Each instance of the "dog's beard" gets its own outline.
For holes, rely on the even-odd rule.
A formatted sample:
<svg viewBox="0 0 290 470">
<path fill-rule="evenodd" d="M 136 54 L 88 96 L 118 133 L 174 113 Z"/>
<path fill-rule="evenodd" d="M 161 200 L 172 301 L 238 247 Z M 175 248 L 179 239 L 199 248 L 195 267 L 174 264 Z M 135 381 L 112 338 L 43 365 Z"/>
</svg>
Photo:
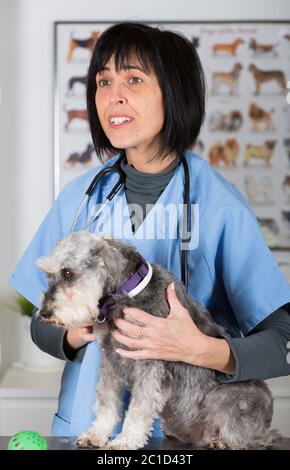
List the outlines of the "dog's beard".
<svg viewBox="0 0 290 470">
<path fill-rule="evenodd" d="M 100 275 L 99 277 L 93 276 L 72 286 L 56 290 L 53 300 L 49 304 L 49 309 L 54 313 L 48 321 L 56 324 L 74 328 L 83 326 L 96 320 L 96 316 L 99 314 L 98 303 L 103 294 L 104 280 Z"/>
</svg>

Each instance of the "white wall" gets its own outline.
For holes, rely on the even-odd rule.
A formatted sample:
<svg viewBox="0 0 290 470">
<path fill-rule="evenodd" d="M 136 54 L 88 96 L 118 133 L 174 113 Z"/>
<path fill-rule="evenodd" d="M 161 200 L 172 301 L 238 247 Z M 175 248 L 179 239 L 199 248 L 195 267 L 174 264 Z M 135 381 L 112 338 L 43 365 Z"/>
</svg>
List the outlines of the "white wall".
<svg viewBox="0 0 290 470">
<path fill-rule="evenodd" d="M 0 185 L 0 209 L 1 213 L 0 220 L 0 292 L 7 291 L 7 274 L 15 262 L 16 251 L 19 244 L 18 236 L 19 228 L 17 219 L 19 211 L 17 200 L 16 187 L 18 176 L 17 142 L 19 129 L 19 125 L 15 90 L 17 81 L 17 51 L 19 44 L 16 27 L 18 20 L 18 13 L 17 2 L 0 0 L 0 84 L 1 90 L 0 113 L 0 149 L 1 154 Z M 2 361 L 4 366 L 18 358 L 18 348 L 17 341 L 13 341 L 17 327 L 17 315 L 0 303 L 0 341 Z M 12 340 L 14 344 L 11 346 Z"/>
</svg>

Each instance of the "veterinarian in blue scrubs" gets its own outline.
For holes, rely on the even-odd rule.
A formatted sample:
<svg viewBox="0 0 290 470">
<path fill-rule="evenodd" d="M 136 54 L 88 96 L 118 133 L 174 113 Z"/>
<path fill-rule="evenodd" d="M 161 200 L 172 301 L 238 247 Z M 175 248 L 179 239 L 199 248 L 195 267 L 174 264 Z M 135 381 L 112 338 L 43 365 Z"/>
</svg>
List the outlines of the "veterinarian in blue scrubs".
<svg viewBox="0 0 290 470">
<path fill-rule="evenodd" d="M 168 236 L 173 225 L 179 224 L 158 213 L 158 207 L 183 204 L 184 174 L 180 156 L 184 155 L 189 166 L 190 182 L 190 200 L 195 208 L 192 232 L 193 243 L 188 250 L 189 295 L 209 309 L 215 321 L 226 327 L 228 335 L 223 338 L 210 338 L 200 333 L 172 291 L 167 290 L 171 311 L 167 329 L 160 330 L 157 321 L 154 335 L 146 337 L 146 349 L 142 338 L 133 352 L 121 348 L 128 340 L 128 322 L 120 319 L 115 334 L 120 343 L 119 355 L 137 360 L 152 358 L 186 362 L 214 369 L 221 381 L 230 381 L 272 377 L 290 373 L 286 358 L 287 336 L 290 330 L 288 308 L 290 288 L 262 237 L 254 215 L 239 192 L 191 150 L 200 131 L 205 112 L 205 87 L 203 73 L 197 53 L 189 41 L 174 33 L 136 24 L 119 24 L 108 29 L 99 39 L 92 56 L 88 79 L 88 112 L 93 142 L 98 156 L 105 152 L 115 152 L 116 156 L 69 183 L 59 195 L 16 267 L 10 279 L 10 284 L 39 309 L 41 292 L 47 289 L 47 279 L 34 264 L 39 257 L 50 254 L 58 240 L 68 235 L 77 210 L 92 179 L 100 170 L 114 164 L 122 151 L 125 157 L 122 166 L 126 176 L 125 183 L 105 211 L 88 229 L 118 237 L 134 246 L 147 261 L 158 263 L 181 279 L 180 239 Z M 58 409 L 53 422 L 53 436 L 76 436 L 89 427 L 94 418 L 93 407 L 101 354 L 90 325 L 68 331 L 43 322 L 35 315 L 32 322 L 32 338 L 42 349 L 66 360 L 61 383 Z M 83 230 L 98 204 L 104 202 L 119 176 L 115 173 L 103 178 L 77 221 L 76 230 Z M 128 202 L 140 204 L 142 208 L 151 203 L 151 210 L 140 220 L 133 217 L 128 208 Z M 146 324 L 149 313 L 138 311 L 129 313 Z M 162 435 L 156 420 L 153 435 Z M 124 407 L 130 395 L 124 390 Z M 120 430 L 121 422 L 113 433 Z M 271 361 L 263 360 L 270 355 Z"/>
</svg>

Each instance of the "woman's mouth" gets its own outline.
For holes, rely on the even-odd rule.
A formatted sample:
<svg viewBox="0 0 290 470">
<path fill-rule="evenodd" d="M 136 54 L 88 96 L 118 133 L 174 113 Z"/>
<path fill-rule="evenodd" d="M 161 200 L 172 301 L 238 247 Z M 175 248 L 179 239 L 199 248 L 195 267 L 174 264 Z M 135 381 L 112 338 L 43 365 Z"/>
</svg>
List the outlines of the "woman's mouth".
<svg viewBox="0 0 290 470">
<path fill-rule="evenodd" d="M 109 124 L 110 128 L 115 129 L 119 129 L 129 124 L 133 121 L 134 118 L 127 116 L 114 116 L 109 119 Z"/>
</svg>

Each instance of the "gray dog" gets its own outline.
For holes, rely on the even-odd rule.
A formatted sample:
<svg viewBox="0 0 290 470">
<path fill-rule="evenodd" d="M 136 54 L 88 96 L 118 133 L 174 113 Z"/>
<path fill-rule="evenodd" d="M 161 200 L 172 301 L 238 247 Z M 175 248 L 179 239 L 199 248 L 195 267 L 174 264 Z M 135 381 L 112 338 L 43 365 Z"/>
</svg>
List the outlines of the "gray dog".
<svg viewBox="0 0 290 470">
<path fill-rule="evenodd" d="M 37 265 L 47 274 L 49 286 L 42 299 L 40 314 L 48 321 L 69 327 L 78 327 L 93 319 L 97 322 L 95 329 L 102 352 L 102 361 L 99 380 L 97 385 L 95 411 L 96 419 L 88 430 L 76 440 L 79 447 L 104 447 L 108 449 L 136 449 L 144 447 L 150 435 L 154 418 L 159 417 L 165 434 L 185 442 L 214 448 L 245 449 L 256 447 L 269 447 L 280 438 L 278 433 L 270 428 L 273 409 L 273 401 L 269 390 L 264 382 L 256 381 L 222 384 L 216 380 L 215 371 L 181 362 L 174 362 L 159 360 L 132 360 L 119 356 L 114 350 L 121 345 L 111 336 L 114 325 L 113 319 L 124 317 L 123 308 L 127 306 L 136 307 L 159 317 L 167 317 L 169 310 L 166 294 L 166 286 L 174 280 L 177 298 L 188 311 L 200 331 L 212 337 L 223 336 L 224 330 L 212 320 L 208 312 L 186 294 L 185 286 L 159 265 L 146 263 L 134 248 L 115 239 L 100 237 L 88 232 L 76 232 L 58 242 L 54 251 L 50 256 L 38 259 Z M 143 262 L 147 267 L 143 274 L 144 279 L 151 278 L 147 286 L 136 295 L 131 297 L 119 288 L 138 273 Z M 124 388 L 131 390 L 131 397 L 121 433 L 110 442 L 109 437 L 120 418 L 120 391 Z"/>
</svg>

